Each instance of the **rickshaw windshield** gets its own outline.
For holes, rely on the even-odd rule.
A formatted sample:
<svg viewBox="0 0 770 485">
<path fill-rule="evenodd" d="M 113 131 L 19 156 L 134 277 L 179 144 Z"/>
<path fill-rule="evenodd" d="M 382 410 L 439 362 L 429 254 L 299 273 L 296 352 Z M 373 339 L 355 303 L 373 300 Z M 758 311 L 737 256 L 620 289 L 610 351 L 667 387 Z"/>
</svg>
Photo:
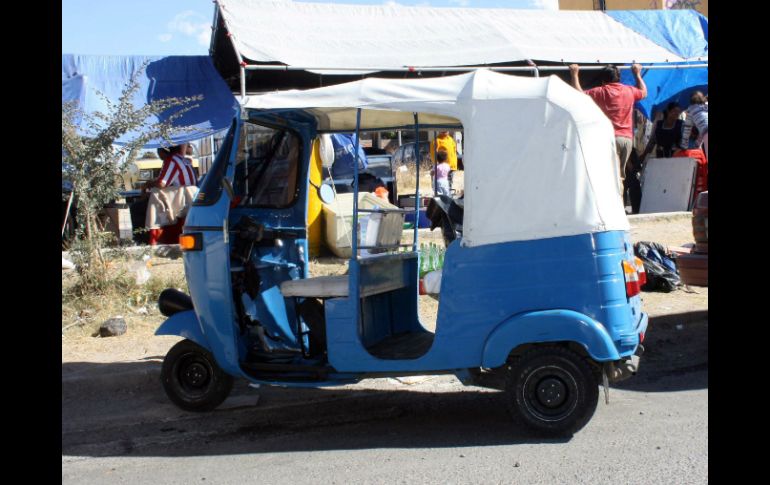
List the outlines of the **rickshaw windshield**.
<svg viewBox="0 0 770 485">
<path fill-rule="evenodd" d="M 283 208 L 293 205 L 299 194 L 299 165 L 302 143 L 300 137 L 292 131 L 285 128 L 275 129 L 246 121 L 242 126 L 237 154 L 234 181 L 235 196 L 240 198 L 239 206 L 278 208 Z"/>
<path fill-rule="evenodd" d="M 195 201 L 193 205 L 200 206 L 206 206 L 214 204 L 218 201 L 222 191 L 222 179 L 226 171 L 227 164 L 229 163 L 229 157 L 237 125 L 236 121 L 234 120 L 219 150 L 212 166 L 203 181 Z"/>
</svg>

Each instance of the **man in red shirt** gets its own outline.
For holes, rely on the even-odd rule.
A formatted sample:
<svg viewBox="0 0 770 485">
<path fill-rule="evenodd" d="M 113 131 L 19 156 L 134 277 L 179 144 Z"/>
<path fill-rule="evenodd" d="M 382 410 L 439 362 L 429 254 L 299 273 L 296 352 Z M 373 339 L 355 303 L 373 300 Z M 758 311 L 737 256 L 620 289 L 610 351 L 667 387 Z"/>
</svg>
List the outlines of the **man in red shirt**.
<svg viewBox="0 0 770 485">
<path fill-rule="evenodd" d="M 625 168 L 633 146 L 632 112 L 635 102 L 646 97 L 647 93 L 647 88 L 641 76 L 641 64 L 632 64 L 631 69 L 636 79 L 637 87 L 621 84 L 618 68 L 613 65 L 606 66 L 601 72 L 601 86 L 584 91 L 584 93 L 591 97 L 612 123 L 615 133 L 616 149 L 619 161 L 621 192 L 625 175 Z M 579 67 L 576 63 L 569 66 L 572 86 L 583 92 L 579 80 Z"/>
</svg>

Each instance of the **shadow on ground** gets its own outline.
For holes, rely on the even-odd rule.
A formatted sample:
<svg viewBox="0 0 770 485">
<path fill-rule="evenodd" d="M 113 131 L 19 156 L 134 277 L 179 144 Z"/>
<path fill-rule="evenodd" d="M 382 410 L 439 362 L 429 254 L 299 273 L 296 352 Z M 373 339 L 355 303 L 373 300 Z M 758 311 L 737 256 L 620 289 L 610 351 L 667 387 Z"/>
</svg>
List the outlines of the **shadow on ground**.
<svg viewBox="0 0 770 485">
<path fill-rule="evenodd" d="M 204 414 L 186 413 L 171 405 L 158 383 L 157 390 L 146 390 L 140 394 L 129 391 L 117 393 L 91 403 L 82 395 L 80 400 L 72 394 L 63 400 L 62 456 L 180 456 L 385 448 L 432 448 L 505 445 L 521 443 L 564 443 L 570 439 L 541 438 L 513 425 L 505 407 L 502 393 L 470 388 L 466 391 L 433 392 L 416 390 L 324 389 L 238 388 L 219 410 Z"/>
<path fill-rule="evenodd" d="M 642 355 L 639 371 L 636 376 L 612 386 L 618 389 L 647 392 L 667 392 L 708 388 L 708 311 L 696 311 L 676 314 L 669 314 L 650 318 L 650 320 L 643 345 L 645 350 Z M 686 380 L 680 377 L 687 374 Z"/>
<path fill-rule="evenodd" d="M 242 382 L 237 385 L 229 399 L 215 412 L 204 414 L 187 413 L 173 406 L 163 392 L 159 379 L 161 355 L 138 362 L 116 363 L 65 363 L 62 369 L 62 456 L 182 456 L 351 449 L 464 447 L 506 445 L 525 443 L 562 443 L 570 440 L 542 438 L 512 424 L 505 408 L 504 393 L 474 387 L 458 388 L 445 380 L 443 385 L 412 388 L 390 384 L 374 390 L 366 386 L 318 389 L 250 388 Z M 645 342 L 646 349 L 638 375 L 612 387 L 629 391 L 664 392 L 708 388 L 708 331 L 707 312 L 691 312 L 651 318 Z"/>
</svg>

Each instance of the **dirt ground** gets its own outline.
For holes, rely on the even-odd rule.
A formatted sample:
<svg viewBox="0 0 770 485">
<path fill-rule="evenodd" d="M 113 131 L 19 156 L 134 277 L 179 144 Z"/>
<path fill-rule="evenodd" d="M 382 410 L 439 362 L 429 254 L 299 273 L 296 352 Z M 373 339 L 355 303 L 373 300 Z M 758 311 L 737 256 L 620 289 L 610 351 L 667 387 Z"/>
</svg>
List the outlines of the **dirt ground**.
<svg viewBox="0 0 770 485">
<path fill-rule="evenodd" d="M 117 305 L 102 301 L 81 302 L 77 304 L 65 303 L 63 295 L 62 328 L 62 362 L 120 362 L 162 357 L 179 338 L 166 336 L 156 337 L 153 333 L 166 318 L 159 313 L 156 302 L 138 303 L 134 302 Z M 664 315 L 688 314 L 697 311 L 708 312 L 708 287 L 692 287 L 669 293 L 646 292 L 642 294 L 643 308 L 652 317 Z M 680 216 L 667 219 L 650 221 L 631 218 L 631 234 L 633 241 L 653 241 L 669 246 L 680 246 L 692 242 L 692 232 L 690 218 Z M 181 258 L 173 259 L 154 256 L 150 261 L 149 271 L 156 282 L 179 282 L 183 284 L 184 271 Z M 128 331 L 124 336 L 107 338 L 92 337 L 101 322 L 119 314 L 113 313 L 117 307 L 128 323 Z M 314 275 L 343 274 L 347 269 L 347 262 L 336 258 L 326 257 L 310 261 L 310 272 Z M 419 305 L 421 319 L 426 328 L 435 329 L 438 301 L 429 296 L 421 296 Z M 420 233 L 420 242 L 441 242 L 440 231 Z M 62 271 L 63 289 L 72 284 L 74 277 L 71 273 Z M 124 268 L 133 269 L 140 263 L 136 260 L 122 263 Z M 412 231 L 405 231 L 403 242 L 411 242 Z"/>
</svg>

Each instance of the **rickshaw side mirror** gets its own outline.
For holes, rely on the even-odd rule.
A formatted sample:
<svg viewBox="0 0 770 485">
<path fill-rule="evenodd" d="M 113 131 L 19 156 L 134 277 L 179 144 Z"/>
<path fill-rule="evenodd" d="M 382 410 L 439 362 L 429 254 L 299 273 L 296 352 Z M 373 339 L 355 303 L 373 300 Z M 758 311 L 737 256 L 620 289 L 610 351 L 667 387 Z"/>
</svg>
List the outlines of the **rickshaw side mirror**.
<svg viewBox="0 0 770 485">
<path fill-rule="evenodd" d="M 223 187 L 227 193 L 230 200 L 234 200 L 235 199 L 235 195 L 233 187 L 230 181 L 230 180 L 225 177 L 223 177 L 221 183 Z"/>
<path fill-rule="evenodd" d="M 332 188 L 329 184 L 322 184 L 318 189 L 318 193 L 319 197 L 323 203 L 327 204 L 331 204 L 334 200 L 334 192 Z"/>
</svg>

